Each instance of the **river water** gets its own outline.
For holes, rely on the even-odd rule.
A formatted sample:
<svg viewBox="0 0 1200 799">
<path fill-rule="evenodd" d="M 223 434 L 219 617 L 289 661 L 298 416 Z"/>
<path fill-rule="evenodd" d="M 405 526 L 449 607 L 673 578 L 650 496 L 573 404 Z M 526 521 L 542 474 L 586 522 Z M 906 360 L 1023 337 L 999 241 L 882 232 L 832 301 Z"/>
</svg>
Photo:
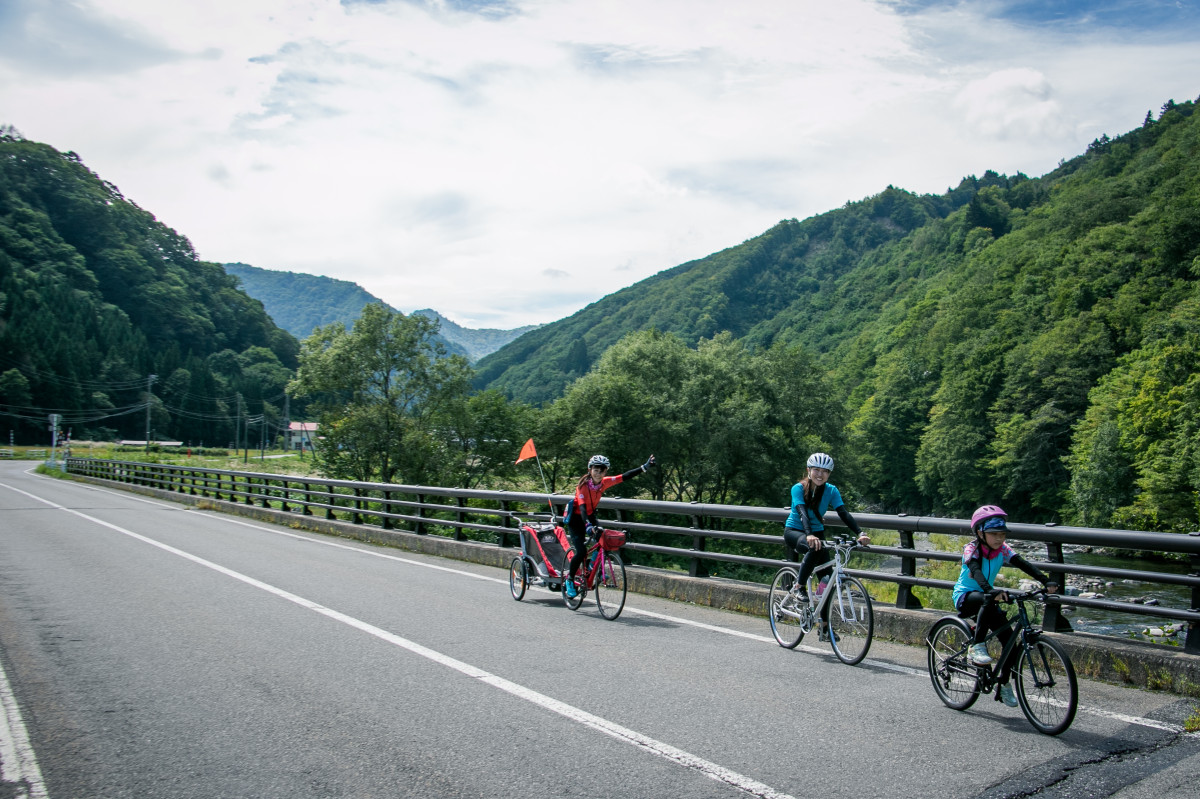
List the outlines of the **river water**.
<svg viewBox="0 0 1200 799">
<path fill-rule="evenodd" d="M 1192 590 L 1189 586 L 1168 585 L 1159 583 L 1101 577 L 1075 576 L 1069 580 L 1068 593 L 1093 592 L 1102 595 L 1103 599 L 1116 601 L 1157 600 L 1161 607 L 1185 610 L 1191 607 Z M 1126 614 L 1095 608 L 1076 607 L 1065 615 L 1074 629 L 1084 632 L 1155 641 L 1161 643 L 1182 643 L 1183 633 L 1167 639 L 1143 635 L 1143 631 L 1153 628 L 1164 629 L 1180 623 L 1174 620 L 1161 617 Z M 1082 551 L 1068 552 L 1063 554 L 1065 562 L 1072 564 L 1162 573 L 1188 574 L 1190 570 L 1186 563 L 1132 558 L 1127 556 Z M 1083 580 L 1091 581 L 1085 585 L 1076 583 Z"/>
</svg>

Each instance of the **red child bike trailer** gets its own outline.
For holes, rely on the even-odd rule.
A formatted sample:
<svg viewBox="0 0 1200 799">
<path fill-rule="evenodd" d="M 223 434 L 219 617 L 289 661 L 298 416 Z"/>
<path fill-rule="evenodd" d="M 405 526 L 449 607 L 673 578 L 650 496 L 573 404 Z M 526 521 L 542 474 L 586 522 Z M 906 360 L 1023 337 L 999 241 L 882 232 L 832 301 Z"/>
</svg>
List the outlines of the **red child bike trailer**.
<svg viewBox="0 0 1200 799">
<path fill-rule="evenodd" d="M 626 571 L 618 551 L 627 542 L 624 531 L 601 529 L 594 530 L 599 539 L 592 539 L 584 563 L 576 580 L 576 594 L 568 595 L 564 585 L 572 553 L 569 537 L 565 529 L 553 523 L 518 521 L 522 554 L 513 559 L 510 568 L 510 590 L 514 599 L 521 601 L 529 585 L 542 585 L 555 592 L 560 592 L 567 607 L 577 611 L 588 592 L 594 592 L 597 606 L 602 616 L 609 620 L 615 620 L 623 609 L 627 592 Z"/>
<path fill-rule="evenodd" d="M 510 588 L 514 599 L 521 601 L 528 586 L 541 585 L 556 593 L 560 591 L 573 550 L 568 535 L 564 528 L 551 522 L 536 520 L 525 521 L 517 519 L 519 526 L 521 555 L 514 558 L 510 567 Z"/>
</svg>

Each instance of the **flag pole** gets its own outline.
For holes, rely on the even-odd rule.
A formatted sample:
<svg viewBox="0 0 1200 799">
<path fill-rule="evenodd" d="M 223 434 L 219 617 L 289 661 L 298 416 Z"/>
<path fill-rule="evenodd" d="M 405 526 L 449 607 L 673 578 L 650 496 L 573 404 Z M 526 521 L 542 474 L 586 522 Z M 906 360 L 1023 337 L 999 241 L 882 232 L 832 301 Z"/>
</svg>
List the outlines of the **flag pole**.
<svg viewBox="0 0 1200 799">
<path fill-rule="evenodd" d="M 535 456 L 543 482 L 544 488 L 546 491 L 548 499 L 548 503 L 551 513 L 551 523 L 555 523 L 555 510 L 552 499 L 552 495 L 548 487 L 540 461 L 540 456 Z"/>
<path fill-rule="evenodd" d="M 516 462 L 518 464 L 529 457 L 534 457 L 537 463 L 542 480 L 544 488 L 546 492 L 551 513 L 551 523 L 555 521 L 556 514 L 552 499 L 552 495 L 549 489 L 540 461 L 540 457 L 536 450 L 536 447 L 531 437 L 523 446 Z"/>
</svg>

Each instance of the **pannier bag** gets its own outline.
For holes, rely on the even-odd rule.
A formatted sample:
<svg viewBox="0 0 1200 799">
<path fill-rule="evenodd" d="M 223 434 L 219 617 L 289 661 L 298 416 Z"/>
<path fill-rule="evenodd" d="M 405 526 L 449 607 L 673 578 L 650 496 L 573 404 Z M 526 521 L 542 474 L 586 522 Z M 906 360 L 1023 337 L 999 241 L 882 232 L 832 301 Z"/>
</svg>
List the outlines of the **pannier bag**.
<svg viewBox="0 0 1200 799">
<path fill-rule="evenodd" d="M 611 551 L 620 549 L 626 542 L 626 536 L 625 532 L 616 530 L 609 530 L 605 529 L 601 536 L 601 546 L 604 550 Z"/>
</svg>

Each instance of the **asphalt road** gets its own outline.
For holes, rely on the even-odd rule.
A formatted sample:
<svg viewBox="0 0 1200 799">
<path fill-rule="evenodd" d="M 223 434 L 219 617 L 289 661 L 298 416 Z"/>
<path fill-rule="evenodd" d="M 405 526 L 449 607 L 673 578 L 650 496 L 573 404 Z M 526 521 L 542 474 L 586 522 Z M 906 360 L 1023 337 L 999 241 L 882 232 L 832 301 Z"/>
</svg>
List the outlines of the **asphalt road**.
<svg viewBox="0 0 1200 799">
<path fill-rule="evenodd" d="M 775 646 L 765 620 L 633 595 L 617 622 L 603 620 L 591 601 L 573 614 L 545 589 L 532 589 L 519 604 L 509 596 L 506 572 L 337 539 L 32 474 L 30 463 L 0 461 L 0 693 L 8 723 L 0 723 L 0 798 L 397 797 L 1008 797 L 1200 797 L 1200 737 L 1181 733 L 1183 721 L 1200 701 L 1080 680 L 1082 709 L 1070 731 L 1054 739 L 1036 733 L 1019 712 L 985 698 L 964 714 L 944 708 L 928 683 L 922 650 L 876 642 L 865 664 L 847 668 L 815 641 L 790 652 Z"/>
</svg>

